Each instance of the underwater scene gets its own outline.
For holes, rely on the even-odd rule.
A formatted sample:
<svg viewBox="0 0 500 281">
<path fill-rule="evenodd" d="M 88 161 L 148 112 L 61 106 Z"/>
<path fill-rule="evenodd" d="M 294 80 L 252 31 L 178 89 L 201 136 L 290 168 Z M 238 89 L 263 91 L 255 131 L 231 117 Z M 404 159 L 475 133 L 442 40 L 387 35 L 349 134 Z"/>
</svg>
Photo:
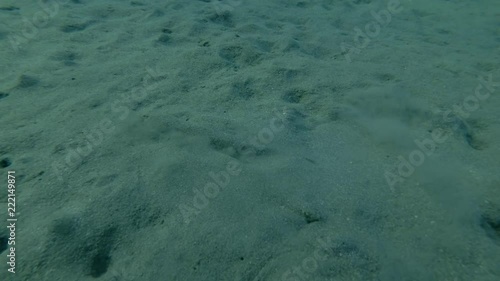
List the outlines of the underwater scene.
<svg viewBox="0 0 500 281">
<path fill-rule="evenodd" d="M 1 0 L 0 13 L 0 281 L 476 281 L 500 281 L 500 0 L 9 0 Z"/>
</svg>

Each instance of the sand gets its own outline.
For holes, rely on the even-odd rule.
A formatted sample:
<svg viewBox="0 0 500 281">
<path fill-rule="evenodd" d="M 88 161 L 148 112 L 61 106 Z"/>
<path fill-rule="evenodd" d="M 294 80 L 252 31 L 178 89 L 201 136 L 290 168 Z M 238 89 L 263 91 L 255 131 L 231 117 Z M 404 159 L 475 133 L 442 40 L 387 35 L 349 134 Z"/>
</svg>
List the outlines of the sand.
<svg viewBox="0 0 500 281">
<path fill-rule="evenodd" d="M 192 280 L 277 280 L 281 281 L 418 280 L 500 280 L 500 110 L 500 47 L 499 2 L 492 0 L 465 1 L 275 0 L 165 0 L 79 0 L 5 1 L 0 4 L 0 156 L 1 188 L 0 269 L 0 280 Z M 7 228 L 8 194 L 16 195 L 15 230 Z M 8 193 L 7 171 L 15 171 L 15 189 Z M 15 255 L 15 264 L 8 264 L 12 251 Z"/>
</svg>

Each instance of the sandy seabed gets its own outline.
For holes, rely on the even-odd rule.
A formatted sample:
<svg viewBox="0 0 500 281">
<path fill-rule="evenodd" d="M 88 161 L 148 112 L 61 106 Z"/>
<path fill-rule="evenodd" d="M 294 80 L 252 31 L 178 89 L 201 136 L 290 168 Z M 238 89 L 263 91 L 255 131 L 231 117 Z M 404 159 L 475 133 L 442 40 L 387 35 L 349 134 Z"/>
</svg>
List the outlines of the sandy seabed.
<svg viewBox="0 0 500 281">
<path fill-rule="evenodd" d="M 8 227 L 8 202 L 15 197 L 15 228 L 0 227 L 0 279 L 44 281 L 183 280 L 299 281 L 402 280 L 500 281 L 500 127 L 500 1 L 490 0 L 464 1 L 350 0 L 202 0 L 67 0 L 21 1 L 5 0 L 0 5 L 0 179 L 0 221 Z M 15 189 L 8 189 L 8 171 L 15 171 Z M 8 263 L 14 251 L 14 263 Z"/>
</svg>

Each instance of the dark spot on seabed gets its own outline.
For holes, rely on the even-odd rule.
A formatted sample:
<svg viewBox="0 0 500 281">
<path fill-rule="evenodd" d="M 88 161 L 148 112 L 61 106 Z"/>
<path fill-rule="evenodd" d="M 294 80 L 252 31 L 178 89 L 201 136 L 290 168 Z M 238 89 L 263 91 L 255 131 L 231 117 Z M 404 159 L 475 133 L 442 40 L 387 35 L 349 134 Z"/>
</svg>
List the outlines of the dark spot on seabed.
<svg viewBox="0 0 500 281">
<path fill-rule="evenodd" d="M 7 236 L 1 236 L 0 239 L 0 254 L 8 248 L 8 240 Z"/>
<path fill-rule="evenodd" d="M 317 164 L 315 163 L 317 162 L 309 158 L 305 157 L 304 159 L 309 162 L 313 164 Z"/>
<path fill-rule="evenodd" d="M 100 251 L 97 255 L 93 257 L 92 261 L 91 270 L 91 276 L 95 278 L 99 277 L 106 273 L 110 263 L 111 259 L 111 258 L 106 251 Z"/>
<path fill-rule="evenodd" d="M 214 23 L 224 25 L 222 26 L 230 27 L 234 26 L 233 17 L 231 13 L 232 12 L 225 10 L 227 11 L 222 11 L 216 12 L 212 14 L 208 17 L 209 20 Z"/>
<path fill-rule="evenodd" d="M 39 80 L 31 76 L 25 75 L 21 75 L 18 80 L 18 82 L 16 86 L 18 88 L 26 88 L 34 86 L 38 84 L 39 82 Z"/>
<path fill-rule="evenodd" d="M 95 253 L 93 250 L 93 255 L 91 259 L 90 270 L 90 274 L 93 278 L 97 278 L 103 275 L 107 272 L 112 259 L 111 254 L 112 245 L 115 229 L 109 229 L 102 234 L 94 246 Z"/>
<path fill-rule="evenodd" d="M 195 270 L 196 271 L 199 267 L 201 263 L 201 260 L 198 260 L 195 265 L 194 267 L 193 265 L 193 270 Z"/>
<path fill-rule="evenodd" d="M 167 34 L 163 34 L 159 36 L 158 41 L 161 44 L 166 45 L 171 41 L 171 37 Z"/>
<path fill-rule="evenodd" d="M 496 217 L 496 218 L 490 215 L 482 215 L 480 223 L 481 227 L 485 230 L 489 237 L 500 242 L 500 217 Z"/>
<path fill-rule="evenodd" d="M 356 244 L 346 241 L 341 241 L 343 242 L 339 242 L 332 248 L 333 252 L 336 256 L 340 256 L 353 253 L 359 252 L 359 249 Z"/>
<path fill-rule="evenodd" d="M 167 34 L 171 34 L 172 32 L 172 30 L 168 28 L 162 28 L 162 33 Z"/>
<path fill-rule="evenodd" d="M 308 224 L 321 221 L 321 217 L 319 215 L 306 211 L 302 211 L 302 215 L 303 215 L 306 222 Z"/>
<path fill-rule="evenodd" d="M 1 160 L 0 161 L 0 168 L 4 168 L 9 167 L 12 163 L 12 162 L 9 158 L 5 158 Z"/>
<path fill-rule="evenodd" d="M 10 95 L 8 93 L 0 92 L 0 99 L 2 99 L 7 97 Z"/>
<path fill-rule="evenodd" d="M 62 31 L 66 33 L 76 32 L 85 30 L 89 25 L 89 23 L 70 23 L 65 25 L 64 25 L 59 29 Z"/>
<path fill-rule="evenodd" d="M 80 58 L 80 55 L 77 53 L 70 50 L 64 50 L 53 55 L 52 58 L 53 60 L 62 62 L 63 64 L 67 66 L 71 66 L 76 65 L 76 61 Z"/>
<path fill-rule="evenodd" d="M 468 145 L 473 149 L 478 150 L 482 150 L 486 148 L 487 144 L 483 142 L 479 139 L 476 137 L 475 130 L 474 126 L 471 125 L 462 119 L 458 117 L 456 117 L 453 121 L 452 125 L 456 132 L 462 136 L 467 144 Z"/>
<path fill-rule="evenodd" d="M 53 223 L 52 229 L 51 229 L 53 234 L 58 237 L 69 237 L 75 233 L 78 229 L 80 225 L 80 221 L 78 217 L 74 217 L 68 216 L 70 217 L 66 217 L 58 219 Z"/>
<path fill-rule="evenodd" d="M 233 143 L 231 141 L 223 139 L 217 138 L 211 138 L 210 143 L 210 144 L 214 149 L 219 151 L 224 149 L 228 147 L 232 147 L 233 145 Z"/>
<path fill-rule="evenodd" d="M 12 11 L 19 10 L 20 8 L 15 6 L 9 5 L 10 6 L 6 6 L 0 7 L 0 10 L 7 11 Z"/>
<path fill-rule="evenodd" d="M 244 99 L 248 99 L 252 97 L 255 93 L 252 87 L 252 81 L 247 79 L 246 81 L 242 82 L 237 82 L 232 85 L 232 87 L 231 92 L 233 96 L 236 96 Z"/>
<path fill-rule="evenodd" d="M 235 62 L 237 58 L 242 56 L 243 50 L 244 49 L 240 46 L 234 45 L 236 46 L 227 46 L 222 48 L 219 52 L 219 56 L 224 59 L 231 62 Z"/>
</svg>

